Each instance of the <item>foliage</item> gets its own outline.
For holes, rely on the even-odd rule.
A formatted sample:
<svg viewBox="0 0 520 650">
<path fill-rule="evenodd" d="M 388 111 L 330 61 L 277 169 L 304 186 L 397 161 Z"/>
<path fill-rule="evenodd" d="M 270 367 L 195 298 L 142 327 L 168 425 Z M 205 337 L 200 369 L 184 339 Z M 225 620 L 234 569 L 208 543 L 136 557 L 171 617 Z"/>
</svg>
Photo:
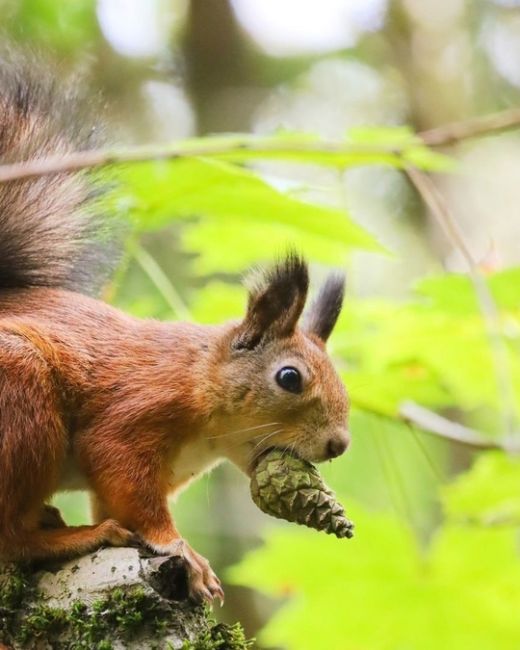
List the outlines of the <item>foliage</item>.
<svg viewBox="0 0 520 650">
<path fill-rule="evenodd" d="M 283 529 L 266 534 L 264 544 L 230 572 L 230 580 L 287 600 L 260 635 L 261 643 L 297 649 L 426 649 L 439 647 L 516 648 L 520 639 L 520 626 L 515 613 L 520 605 L 520 564 L 514 535 L 520 520 L 520 469 L 516 459 L 503 453 L 482 454 L 470 471 L 448 481 L 450 454 L 445 444 L 425 440 L 399 418 L 400 404 L 409 399 L 436 410 L 450 410 L 461 422 L 482 428 L 488 436 L 504 436 L 503 421 L 520 417 L 520 326 L 519 269 L 508 269 L 483 278 L 497 309 L 492 322 L 483 318 L 479 296 L 467 275 L 443 274 L 422 279 L 403 300 L 349 298 L 331 343 L 352 400 L 351 426 L 356 436 L 353 452 L 323 471 L 333 487 L 345 495 L 348 513 L 358 524 L 353 546 L 315 534 Z M 188 311 L 197 321 L 214 322 L 243 313 L 245 295 L 237 285 L 237 274 L 253 263 L 262 262 L 291 243 L 318 265 L 346 265 L 356 249 L 385 254 L 385 250 L 342 209 L 308 201 L 317 194 L 281 184 L 258 166 L 260 160 L 295 162 L 341 168 L 362 164 L 402 166 L 403 161 L 433 170 L 453 168 L 449 161 L 426 149 L 408 129 L 357 130 L 334 150 L 308 147 L 319 142 L 311 136 L 284 133 L 270 138 L 227 136 L 185 142 L 185 152 L 207 146 L 206 156 L 129 166 L 120 172 L 121 186 L 111 200 L 118 209 L 132 212 L 139 238 L 175 222 L 179 229 L 181 250 L 190 255 L 190 274 L 199 278 L 186 298 Z M 497 377 L 497 343 L 513 399 L 510 404 Z M 349 506 L 349 494 L 361 501 L 356 507 Z M 347 149 L 364 145 L 363 153 Z M 162 278 L 150 278 L 160 289 Z"/>
<path fill-rule="evenodd" d="M 325 479 L 339 494 L 357 525 L 355 539 L 347 542 L 286 525 L 265 533 L 263 544 L 228 574 L 233 582 L 259 589 L 280 601 L 280 607 L 260 636 L 263 643 L 292 649 L 425 650 L 432 648 L 519 648 L 520 565 L 517 538 L 520 521 L 520 469 L 518 456 L 500 451 L 472 452 L 428 436 L 403 422 L 399 414 L 401 404 L 409 399 L 518 447 L 514 432 L 520 428 L 520 267 L 481 275 L 494 303 L 484 319 L 481 301 L 468 275 L 443 273 L 421 279 L 404 297 L 379 299 L 350 295 L 329 345 L 350 394 L 353 446 L 349 454 L 322 468 Z M 379 231 L 369 232 L 357 223 L 366 221 L 347 200 L 344 172 L 374 165 L 400 170 L 410 166 L 430 172 L 453 173 L 455 161 L 425 146 L 420 137 L 409 127 L 362 126 L 331 142 L 311 133 L 281 132 L 270 135 L 232 134 L 192 138 L 175 146 L 182 155 L 172 160 L 114 166 L 106 175 L 113 186 L 106 210 L 131 216 L 135 227 L 118 280 L 106 291 L 109 299 L 140 317 L 188 318 L 209 324 L 241 316 L 246 303 L 238 278 L 252 265 L 268 262 L 290 245 L 309 257 L 315 278 L 334 265 L 348 270 L 359 252 L 390 256 Z M 377 61 L 410 90 L 409 104 L 419 123 L 428 124 L 441 113 L 461 117 L 457 111 L 470 104 L 480 111 L 517 101 L 517 74 L 512 85 L 505 82 L 509 68 L 503 49 L 517 15 L 504 3 L 486 3 L 469 14 L 441 11 L 425 30 L 415 2 L 388 12 L 389 28 L 349 48 L 347 57 L 355 63 Z M 53 52 L 65 67 L 97 73 L 97 82 L 139 115 L 146 80 L 172 81 L 176 44 L 162 61 L 125 59 L 101 33 L 94 0 L 0 0 L 3 27 L 7 36 L 29 47 Z M 115 593 L 115 620 L 105 622 L 102 603 L 94 606 L 92 620 L 81 605 L 75 611 L 79 643 L 91 647 L 110 623 L 131 635 L 147 605 L 137 597 L 127 617 L 125 595 Z M 27 588 L 26 576 L 16 571 L 0 587 L 0 637 L 10 631 Z M 247 646 L 240 630 L 216 626 L 191 645 L 199 650 Z M 25 633 L 37 637 L 63 624 L 60 613 L 42 607 L 34 612 Z M 175 516 L 193 521 L 195 508 L 208 501 L 207 484 L 200 480 L 181 500 Z M 86 501 L 75 494 L 57 498 L 70 524 L 85 523 Z M 265 60 L 264 79 L 290 67 L 288 60 Z M 312 180 L 305 184 L 289 180 L 294 166 L 302 166 Z M 182 52 L 188 77 L 197 78 L 197 59 L 189 60 L 189 47 Z M 462 56 L 435 56 L 440 43 L 447 54 L 455 34 Z M 485 47 L 470 57 L 467 43 L 475 36 Z M 139 250 L 149 254 L 152 264 L 138 263 Z M 494 59 L 500 60 L 499 76 L 490 75 Z M 248 85 L 246 105 L 252 89 L 261 86 L 256 78 Z M 217 84 L 226 84 L 227 75 L 219 68 Z M 440 68 L 451 71 L 438 85 Z M 185 85 L 190 94 L 197 90 L 189 79 Z M 241 60 L 244 69 L 261 67 Z M 237 106 L 243 97 L 233 88 Z M 470 88 L 471 102 L 461 90 Z"/>
<path fill-rule="evenodd" d="M 157 163 L 145 163 L 129 167 L 120 176 L 122 190 L 113 200 L 117 208 L 134 216 L 140 229 L 151 230 L 163 227 L 175 219 L 189 220 L 182 230 L 182 239 L 186 252 L 200 254 L 196 268 L 198 273 L 241 272 L 246 264 L 272 257 L 273 241 L 279 250 L 291 245 L 324 262 L 344 263 L 347 254 L 354 249 L 382 250 L 373 237 L 360 228 L 341 210 L 305 202 L 276 189 L 252 171 L 222 161 L 196 158 Z M 223 242 L 230 254 L 223 256 L 221 250 L 214 246 L 216 239 Z"/>
<path fill-rule="evenodd" d="M 43 44 L 54 51 L 79 54 L 81 51 L 77 45 L 87 46 L 95 41 L 99 34 L 99 30 L 96 19 L 96 3 L 92 0 L 76 0 L 72 3 L 65 0 L 20 0 L 15 3 L 9 1 L 2 0 L 3 27 L 6 32 L 10 32 L 13 37 L 28 42 L 34 47 L 35 43 Z"/>
<path fill-rule="evenodd" d="M 468 521 L 472 523 L 508 525 L 520 525 L 520 460 L 516 457 L 512 457 L 502 452 L 488 452 L 480 457 L 469 472 L 459 477 L 449 488 L 442 491 L 442 496 L 447 516 L 456 521 Z"/>
<path fill-rule="evenodd" d="M 273 532 L 267 535 L 265 546 L 247 556 L 240 566 L 230 571 L 230 579 L 241 584 L 249 584 L 275 597 L 289 598 L 264 630 L 260 638 L 263 643 L 300 650 L 312 650 L 323 647 L 331 650 L 409 648 L 483 648 L 498 647 L 504 650 L 516 648 L 520 637 L 520 622 L 516 613 L 520 604 L 520 566 L 514 530 L 508 529 L 482 529 L 448 525 L 439 530 L 427 549 L 420 548 L 411 530 L 394 516 L 371 513 L 351 505 L 349 510 L 357 524 L 357 536 L 348 543 L 321 536 L 293 531 Z"/>
</svg>

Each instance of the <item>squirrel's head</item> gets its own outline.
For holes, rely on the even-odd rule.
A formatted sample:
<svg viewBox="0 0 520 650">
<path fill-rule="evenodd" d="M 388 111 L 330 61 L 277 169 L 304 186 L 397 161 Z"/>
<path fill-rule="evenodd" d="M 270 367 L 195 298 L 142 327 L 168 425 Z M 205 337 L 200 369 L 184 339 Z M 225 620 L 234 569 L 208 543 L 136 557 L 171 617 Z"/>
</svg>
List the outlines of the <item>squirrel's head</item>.
<svg viewBox="0 0 520 650">
<path fill-rule="evenodd" d="M 266 272 L 258 273 L 252 278 L 246 315 L 241 322 L 233 325 L 219 345 L 218 384 L 222 416 L 226 426 L 220 437 L 220 444 L 226 455 L 244 468 L 250 467 L 263 451 L 272 447 L 285 449 L 311 462 L 320 462 L 340 455 L 347 449 L 349 438 L 347 426 L 348 404 L 346 391 L 331 362 L 326 350 L 326 342 L 334 327 L 342 306 L 344 287 L 344 277 L 333 273 L 325 282 L 314 301 L 302 318 L 307 296 L 309 281 L 307 263 L 297 255 L 289 254 L 284 260 Z"/>
</svg>

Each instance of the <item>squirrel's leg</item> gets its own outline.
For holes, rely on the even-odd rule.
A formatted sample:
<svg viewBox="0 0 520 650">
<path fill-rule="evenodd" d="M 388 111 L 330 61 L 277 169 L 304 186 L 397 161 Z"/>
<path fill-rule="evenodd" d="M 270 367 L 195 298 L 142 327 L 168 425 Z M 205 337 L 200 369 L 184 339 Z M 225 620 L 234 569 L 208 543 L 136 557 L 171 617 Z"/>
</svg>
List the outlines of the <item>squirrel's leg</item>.
<svg viewBox="0 0 520 650">
<path fill-rule="evenodd" d="M 54 529 L 66 527 L 67 525 L 63 518 L 59 509 L 46 503 L 43 507 L 40 517 L 39 523 L 41 528 L 48 529 Z"/>
<path fill-rule="evenodd" d="M 133 535 L 114 522 L 106 522 L 98 527 L 87 527 L 46 529 L 45 524 L 58 524 L 56 512 L 44 504 L 57 489 L 62 465 L 67 452 L 68 436 L 60 416 L 61 408 L 61 393 L 57 378 L 59 369 L 46 360 L 52 356 L 52 351 L 45 348 L 45 340 L 27 329 L 21 331 L 4 327 L 0 334 L 0 558 L 11 560 L 27 560 L 78 554 L 92 550 L 103 544 L 127 544 Z"/>
<path fill-rule="evenodd" d="M 16 545 L 11 552 L 7 551 L 3 554 L 7 559 L 16 560 L 31 560 L 53 558 L 72 557 L 85 554 L 93 551 L 104 545 L 117 546 L 126 546 L 131 544 L 136 537 L 131 532 L 122 528 L 120 524 L 113 520 L 106 520 L 100 524 L 91 526 L 66 527 L 54 529 L 17 530 L 14 541 Z"/>
<path fill-rule="evenodd" d="M 98 496 L 94 493 L 90 493 L 90 500 L 91 518 L 94 523 L 100 523 L 109 517 L 108 511 L 105 505 Z"/>
<path fill-rule="evenodd" d="M 216 597 L 223 601 L 224 595 L 220 581 L 205 558 L 192 549 L 186 541 L 182 539 L 174 524 L 168 508 L 166 494 L 155 484 L 146 470 L 130 472 L 128 466 L 125 472 L 106 472 L 105 477 L 110 477 L 114 482 L 103 478 L 99 473 L 96 478 L 96 494 L 93 499 L 93 512 L 95 517 L 109 515 L 116 518 L 127 528 L 137 533 L 146 545 L 159 554 L 182 557 L 187 571 L 189 596 L 196 601 L 211 600 Z M 141 476 L 143 480 L 134 486 L 127 482 L 116 482 L 113 477 L 130 475 Z"/>
</svg>

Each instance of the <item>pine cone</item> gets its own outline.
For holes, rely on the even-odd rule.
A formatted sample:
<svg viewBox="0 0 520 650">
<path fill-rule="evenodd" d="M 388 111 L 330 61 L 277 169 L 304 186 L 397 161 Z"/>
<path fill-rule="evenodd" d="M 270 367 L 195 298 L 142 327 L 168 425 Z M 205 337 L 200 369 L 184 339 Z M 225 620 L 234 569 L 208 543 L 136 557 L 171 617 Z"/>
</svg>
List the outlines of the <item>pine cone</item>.
<svg viewBox="0 0 520 650">
<path fill-rule="evenodd" d="M 353 536 L 353 523 L 346 518 L 343 507 L 336 499 L 335 495 L 324 483 L 317 469 L 310 463 L 275 448 L 263 455 L 253 471 L 250 486 L 252 498 L 256 505 L 267 514 L 335 535 L 340 538 Z"/>
</svg>

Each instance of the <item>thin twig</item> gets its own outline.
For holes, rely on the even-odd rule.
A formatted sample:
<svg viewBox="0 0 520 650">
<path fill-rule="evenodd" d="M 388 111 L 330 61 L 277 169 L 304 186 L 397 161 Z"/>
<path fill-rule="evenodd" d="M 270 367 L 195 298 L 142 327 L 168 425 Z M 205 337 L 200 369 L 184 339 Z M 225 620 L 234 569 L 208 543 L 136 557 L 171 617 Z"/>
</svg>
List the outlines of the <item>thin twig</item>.
<svg viewBox="0 0 520 650">
<path fill-rule="evenodd" d="M 413 439 L 424 458 L 436 480 L 441 484 L 444 480 L 444 474 L 440 467 L 432 457 L 432 456 L 427 449 L 424 442 L 419 434 L 417 427 L 410 422 L 409 423 L 409 429 Z"/>
<path fill-rule="evenodd" d="M 431 146 L 444 146 L 454 144 L 464 140 L 520 127 L 520 108 L 513 108 L 507 110 L 456 122 L 450 123 L 421 132 L 418 134 L 426 145 Z"/>
<path fill-rule="evenodd" d="M 235 139 L 231 142 L 209 141 L 199 144 L 173 143 L 169 145 L 141 146 L 110 150 L 89 150 L 49 156 L 26 161 L 0 165 L 0 183 L 59 173 L 66 173 L 89 168 L 99 168 L 115 164 L 167 160 L 182 158 L 221 156 L 250 152 L 260 155 L 265 152 L 267 158 L 272 154 L 284 154 L 305 153 L 362 156 L 382 154 L 399 156 L 399 152 L 393 149 L 374 146 L 349 145 L 342 142 L 328 141 L 288 142 L 281 140 L 266 141 L 261 139 L 255 142 L 245 137 Z"/>
<path fill-rule="evenodd" d="M 132 248 L 134 258 L 153 283 L 159 292 L 177 317 L 184 320 L 191 320 L 191 314 L 189 309 L 167 276 L 154 258 L 143 248 L 136 243 Z"/>
<path fill-rule="evenodd" d="M 476 430 L 452 421 L 436 413 L 413 402 L 408 401 L 402 404 L 399 410 L 399 415 L 406 421 L 418 427 L 426 433 L 432 434 L 454 442 L 483 450 L 487 450 L 498 449 L 510 451 L 511 448 L 504 439 L 497 438 L 493 438 Z"/>
<path fill-rule="evenodd" d="M 429 175 L 415 168 L 407 167 L 405 172 L 438 223 L 454 247 L 460 251 L 468 266 L 470 279 L 474 287 L 477 298 L 479 302 L 490 344 L 497 383 L 498 396 L 501 403 L 501 411 L 504 431 L 507 436 L 512 436 L 516 428 L 516 419 L 515 396 L 511 378 L 511 370 L 507 350 L 501 335 L 499 311 L 483 274 L 465 241 L 464 236 L 453 217 L 446 201 Z"/>
<path fill-rule="evenodd" d="M 238 137 L 230 142 L 223 141 L 205 142 L 198 144 L 174 143 L 167 145 L 143 146 L 110 150 L 88 150 L 44 157 L 27 161 L 0 165 L 0 183 L 15 180 L 27 179 L 50 174 L 71 172 L 89 168 L 98 168 L 114 164 L 164 160 L 188 157 L 231 155 L 243 152 L 265 153 L 267 158 L 274 153 L 314 153 L 342 155 L 356 155 L 385 154 L 399 156 L 400 152 L 394 148 L 388 148 L 366 145 L 350 145 L 340 141 L 318 141 L 298 142 L 274 139 L 270 141 L 263 139 L 256 141 Z M 441 126 L 418 134 L 426 145 L 433 146 L 449 145 L 465 139 L 481 136 L 506 129 L 520 127 L 520 109 L 511 109 L 506 111 Z"/>
</svg>

